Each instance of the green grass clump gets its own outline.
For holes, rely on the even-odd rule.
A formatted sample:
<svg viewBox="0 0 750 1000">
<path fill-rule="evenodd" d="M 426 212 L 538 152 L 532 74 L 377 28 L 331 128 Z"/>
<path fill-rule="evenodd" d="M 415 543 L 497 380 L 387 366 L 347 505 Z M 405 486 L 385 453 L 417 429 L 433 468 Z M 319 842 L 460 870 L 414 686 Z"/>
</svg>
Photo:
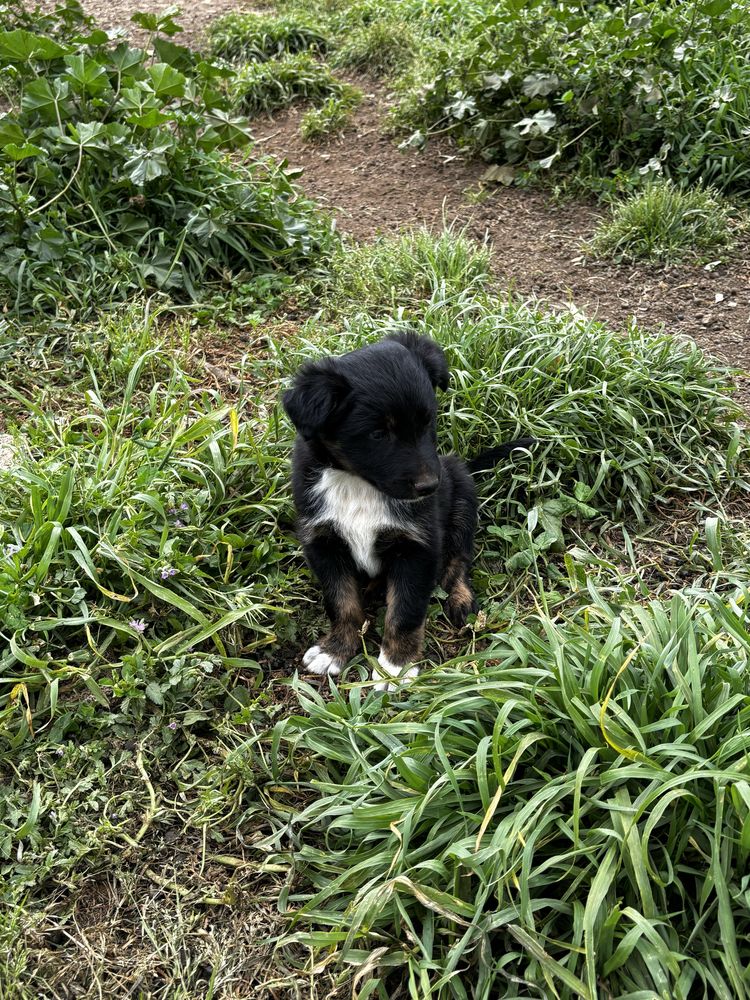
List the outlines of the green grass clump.
<svg viewBox="0 0 750 1000">
<path fill-rule="evenodd" d="M 318 108 L 311 108 L 302 118 L 300 125 L 300 134 L 305 141 L 313 141 L 342 132 L 350 125 L 355 111 L 361 102 L 363 96 L 361 90 L 345 84 L 341 94 L 328 97 Z"/>
<path fill-rule="evenodd" d="M 355 28 L 347 38 L 343 39 L 335 54 L 335 61 L 337 65 L 370 72 L 378 76 L 388 76 L 405 68 L 415 56 L 419 47 L 417 35 L 411 25 L 407 21 L 389 20 L 374 20 L 369 23 Z"/>
<path fill-rule="evenodd" d="M 308 50 L 323 52 L 327 46 L 327 38 L 310 21 L 294 16 L 277 17 L 270 15 L 232 12 L 216 19 L 209 27 L 210 49 L 214 56 L 232 60 L 253 61 L 264 61 L 282 56 Z"/>
<path fill-rule="evenodd" d="M 120 713 L 139 719 L 150 711 L 177 716 L 198 708 L 192 696 L 205 671 L 216 676 L 254 668 L 246 654 L 272 637 L 274 615 L 284 616 L 283 600 L 276 586 L 283 576 L 279 518 L 290 521 L 286 487 L 286 454 L 274 427 L 255 420 L 251 410 L 229 406 L 209 392 L 196 393 L 166 344 L 145 350 L 129 370 L 119 365 L 129 353 L 123 340 L 106 377 L 91 364 L 87 394 L 55 419 L 29 401 L 17 468 L 2 473 L 0 603 L 5 644 L 0 659 L 0 741 L 14 745 L 28 737 L 34 716 L 50 708 L 59 688 L 65 691 L 66 712 L 58 717 L 51 736 L 58 741 L 67 737 L 71 708 L 92 696 L 107 709 L 114 697 Z M 105 378 L 119 382 L 119 392 L 99 385 Z"/>
<path fill-rule="evenodd" d="M 368 244 L 347 244 L 335 250 L 329 259 L 324 280 L 312 286 L 315 297 L 322 297 L 326 308 L 331 314 L 359 311 L 377 315 L 433 298 L 437 300 L 469 295 L 486 287 L 490 279 L 490 251 L 462 234 L 447 230 L 437 236 L 425 229 L 408 231 L 396 237 L 381 237 Z"/>
<path fill-rule="evenodd" d="M 572 516 L 589 520 L 598 513 L 616 522 L 642 521 L 655 501 L 676 492 L 689 496 L 720 496 L 739 483 L 744 461 L 738 424 L 743 412 L 727 395 L 729 373 L 689 342 L 632 328 L 625 336 L 611 331 L 601 324 L 568 314 L 551 315 L 514 299 L 500 299 L 487 292 L 490 262 L 486 253 L 448 232 L 438 239 L 420 232 L 333 255 L 331 292 L 321 291 L 323 310 L 348 317 L 346 330 L 333 329 L 327 337 L 316 327 L 315 341 L 296 351 L 288 345 L 283 360 L 290 371 L 303 360 L 306 352 L 339 353 L 354 348 L 403 323 L 438 340 L 446 348 L 452 383 L 439 408 L 440 446 L 468 458 L 500 442 L 523 436 L 539 438 L 531 462 L 511 462 L 481 477 L 488 521 L 495 522 L 497 551 L 512 559 L 510 569 L 533 563 L 536 552 L 559 549 L 563 540 L 561 521 Z"/>
<path fill-rule="evenodd" d="M 337 79 L 327 65 L 319 62 L 306 51 L 278 59 L 273 59 L 260 63 L 249 63 L 241 68 L 233 85 L 234 100 L 242 112 L 252 117 L 285 107 L 300 99 L 308 99 L 318 103 L 332 96 L 337 97 L 344 93 L 348 85 Z"/>
<path fill-rule="evenodd" d="M 724 602 L 707 593 L 647 604 L 611 604 L 592 588 L 589 603 L 562 623 L 542 612 L 490 638 L 486 647 L 426 672 L 383 704 L 355 687 L 347 694 L 333 687 L 330 701 L 304 682 L 296 685 L 303 713 L 279 724 L 273 773 L 304 766 L 310 777 L 287 782 L 283 802 L 304 800 L 291 814 L 274 808 L 275 820 L 291 833 L 290 846 L 272 857 L 295 871 L 295 892 L 289 898 L 288 956 L 304 944 L 317 958 L 337 959 L 368 982 L 371 997 L 391 997 L 398 984 L 420 982 L 420 995 L 445 998 L 594 997 L 748 997 L 750 914 L 745 890 L 750 808 L 747 757 L 750 746 L 750 642 L 744 610 L 747 590 Z M 278 832 L 261 847 L 274 851 Z"/>
<path fill-rule="evenodd" d="M 621 261 L 650 260 L 674 263 L 686 259 L 703 259 L 726 251 L 732 244 L 729 206 L 713 191 L 702 189 L 682 190 L 666 179 L 654 182 L 615 205 L 609 217 L 601 222 L 590 244 L 591 251 L 596 255 Z"/>
<path fill-rule="evenodd" d="M 177 31 L 169 16 L 138 15 L 140 24 L 155 31 L 150 51 L 113 44 L 104 32 L 62 40 L 22 30 L 0 32 L 0 65 L 13 73 L 12 105 L 0 125 L 0 163 L 4 194 L 0 201 L 0 296 L 6 318 L 23 320 L 43 316 L 88 319 L 97 311 L 129 300 L 135 293 L 156 291 L 181 302 L 202 298 L 210 285 L 220 289 L 274 271 L 288 273 L 308 264 L 331 240 L 328 224 L 294 188 L 281 167 L 272 161 L 226 156 L 250 143 L 249 122 L 235 115 L 225 88 L 232 73 L 157 35 L 157 30 Z"/>
</svg>

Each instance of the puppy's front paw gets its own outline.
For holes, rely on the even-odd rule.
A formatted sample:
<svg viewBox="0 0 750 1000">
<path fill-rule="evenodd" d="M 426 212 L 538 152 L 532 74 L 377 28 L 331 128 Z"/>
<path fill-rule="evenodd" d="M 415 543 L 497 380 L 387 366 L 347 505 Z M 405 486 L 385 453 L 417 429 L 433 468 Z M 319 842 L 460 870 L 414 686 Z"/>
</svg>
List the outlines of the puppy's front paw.
<svg viewBox="0 0 750 1000">
<path fill-rule="evenodd" d="M 407 683 L 417 677 L 419 668 L 393 664 L 381 650 L 378 659 L 379 667 L 373 670 L 372 679 L 378 682 L 374 686 L 375 691 L 391 691 L 396 689 L 399 683 Z M 398 683 L 393 683 L 386 678 L 398 679 Z"/>
<path fill-rule="evenodd" d="M 342 668 L 343 664 L 322 649 L 319 645 L 315 645 L 307 650 L 303 657 L 303 665 L 306 671 L 319 675 L 338 675 Z"/>
</svg>

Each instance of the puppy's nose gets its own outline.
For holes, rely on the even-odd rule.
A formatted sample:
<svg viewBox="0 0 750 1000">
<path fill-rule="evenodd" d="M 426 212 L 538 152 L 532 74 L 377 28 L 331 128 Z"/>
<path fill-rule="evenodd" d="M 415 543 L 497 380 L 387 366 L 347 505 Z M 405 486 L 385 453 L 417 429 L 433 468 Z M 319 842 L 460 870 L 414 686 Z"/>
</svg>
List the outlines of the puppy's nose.
<svg viewBox="0 0 750 1000">
<path fill-rule="evenodd" d="M 432 494 L 436 489 L 439 483 L 438 477 L 434 476 L 425 476 L 414 483 L 414 489 L 419 496 L 426 496 Z"/>
</svg>

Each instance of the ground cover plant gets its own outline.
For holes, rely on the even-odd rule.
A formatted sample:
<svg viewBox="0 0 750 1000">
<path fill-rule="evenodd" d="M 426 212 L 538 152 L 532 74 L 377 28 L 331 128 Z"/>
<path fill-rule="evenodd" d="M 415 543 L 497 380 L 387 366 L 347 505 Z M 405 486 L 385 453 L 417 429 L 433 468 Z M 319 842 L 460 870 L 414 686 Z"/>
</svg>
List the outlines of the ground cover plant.
<svg viewBox="0 0 750 1000">
<path fill-rule="evenodd" d="M 712 191 L 699 188 L 682 190 L 666 180 L 654 181 L 614 205 L 610 216 L 601 222 L 591 241 L 591 251 L 598 256 L 630 261 L 642 259 L 659 260 L 672 264 L 685 259 L 704 260 L 713 259 L 727 252 L 733 241 L 729 209 Z"/>
<path fill-rule="evenodd" d="M 42 32 L 18 28 L 0 33 L 0 69 L 8 83 L 9 108 L 0 121 L 3 185 L 0 201 L 0 292 L 7 317 L 51 316 L 88 318 L 109 304 L 127 301 L 135 292 L 156 290 L 176 301 L 196 300 L 208 294 L 208 285 L 252 288 L 252 282 L 305 266 L 330 239 L 327 225 L 293 187 L 281 166 L 265 158 L 226 156 L 250 143 L 249 123 L 234 112 L 227 88 L 234 71 L 206 61 L 168 38 L 178 30 L 170 16 L 140 18 L 153 35 L 149 50 L 111 43 L 106 34 L 87 25 L 62 41 Z"/>
</svg>

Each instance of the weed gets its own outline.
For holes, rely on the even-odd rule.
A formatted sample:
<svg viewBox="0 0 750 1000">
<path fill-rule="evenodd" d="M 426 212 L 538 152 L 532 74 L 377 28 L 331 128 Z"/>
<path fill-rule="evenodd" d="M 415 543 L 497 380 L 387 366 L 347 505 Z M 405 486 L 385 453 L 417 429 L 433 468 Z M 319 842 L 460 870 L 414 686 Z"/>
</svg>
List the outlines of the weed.
<svg viewBox="0 0 750 1000">
<path fill-rule="evenodd" d="M 65 0 L 52 7 L 48 6 L 44 8 L 37 6 L 31 9 L 19 0 L 4 0 L 0 7 L 0 31 L 24 30 L 38 34 L 45 34 L 60 40 L 79 34 L 89 34 L 94 27 L 94 19 L 86 14 L 78 0 Z"/>
<path fill-rule="evenodd" d="M 416 33 L 408 22 L 395 20 L 374 20 L 369 23 L 355 28 L 341 43 L 334 56 L 336 65 L 368 71 L 378 76 L 388 76 L 405 68 L 414 57 L 419 47 Z"/>
<path fill-rule="evenodd" d="M 661 175 L 745 194 L 750 190 L 750 157 L 746 136 L 750 110 L 750 30 L 741 6 L 728 1 L 679 3 L 638 0 L 634 3 L 596 4 L 476 0 L 470 4 L 449 0 L 426 4 L 418 0 L 349 0 L 333 3 L 321 1 L 314 8 L 330 41 L 331 58 L 341 64 L 359 66 L 391 77 L 397 98 L 393 119 L 396 126 L 415 133 L 415 143 L 434 133 L 450 132 L 486 159 L 517 166 L 520 178 L 555 179 L 601 190 L 622 189 L 643 176 Z M 284 13 L 310 13 L 298 0 L 285 0 Z"/>
<path fill-rule="evenodd" d="M 276 863 L 289 865 L 301 882 L 290 900 L 289 957 L 301 944 L 330 961 L 331 952 L 369 986 L 370 996 L 387 998 L 396 982 L 420 981 L 422 990 L 446 997 L 517 997 L 519 980 L 545 995 L 596 997 L 603 985 L 610 995 L 745 996 L 750 920 L 742 892 L 745 852 L 742 837 L 750 812 L 745 766 L 750 740 L 746 590 L 725 601 L 703 594 L 648 605 L 611 605 L 592 588 L 589 603 L 562 623 L 541 612 L 491 638 L 487 647 L 426 672 L 387 703 L 332 687 L 330 703 L 304 682 L 295 684 L 303 713 L 278 725 L 276 774 L 296 764 L 310 770 L 311 780 L 290 783 L 288 793 L 309 799 L 292 819 L 294 849 L 277 852 Z"/>
<path fill-rule="evenodd" d="M 733 240 L 730 224 L 730 206 L 713 191 L 701 189 L 682 190 L 667 180 L 652 181 L 642 190 L 615 205 L 610 217 L 600 224 L 590 244 L 590 249 L 595 255 L 620 260 L 654 260 L 673 263 L 686 259 L 705 260 L 707 256 L 714 257 L 730 248 Z"/>
<path fill-rule="evenodd" d="M 14 69 L 17 94 L 0 127 L 1 165 L 4 195 L 0 199 L 0 289 L 8 318 L 39 316 L 90 318 L 94 311 L 129 299 L 135 292 L 149 290 L 183 301 L 202 297 L 209 282 L 219 286 L 262 273 L 299 268 L 330 240 L 327 227 L 293 188 L 283 170 L 271 161 L 229 160 L 225 154 L 249 142 L 248 122 L 233 116 L 223 89 L 231 73 L 158 36 L 150 52 L 131 48 L 124 42 L 113 47 L 104 31 L 62 42 L 20 30 L 0 33 L 0 64 Z M 170 27 L 169 18 L 153 20 L 156 27 Z"/>
<path fill-rule="evenodd" d="M 248 62 L 260 62 L 304 51 L 324 52 L 327 46 L 327 38 L 308 20 L 294 16 L 278 17 L 249 13 L 232 12 L 217 19 L 211 23 L 209 30 L 211 50 L 215 57 Z"/>
<path fill-rule="evenodd" d="M 348 86 L 336 78 L 328 66 L 319 62 L 309 53 L 304 52 L 260 63 L 250 63 L 240 69 L 233 84 L 233 93 L 236 104 L 244 113 L 252 117 L 262 112 L 268 112 L 284 107 L 300 99 L 320 101 L 332 96 L 340 97 Z"/>
<path fill-rule="evenodd" d="M 305 141 L 313 141 L 339 133 L 344 130 L 351 124 L 354 112 L 361 102 L 363 96 L 361 91 L 348 85 L 344 85 L 341 94 L 327 98 L 319 107 L 310 109 L 303 117 L 300 124 L 300 134 Z"/>
</svg>

